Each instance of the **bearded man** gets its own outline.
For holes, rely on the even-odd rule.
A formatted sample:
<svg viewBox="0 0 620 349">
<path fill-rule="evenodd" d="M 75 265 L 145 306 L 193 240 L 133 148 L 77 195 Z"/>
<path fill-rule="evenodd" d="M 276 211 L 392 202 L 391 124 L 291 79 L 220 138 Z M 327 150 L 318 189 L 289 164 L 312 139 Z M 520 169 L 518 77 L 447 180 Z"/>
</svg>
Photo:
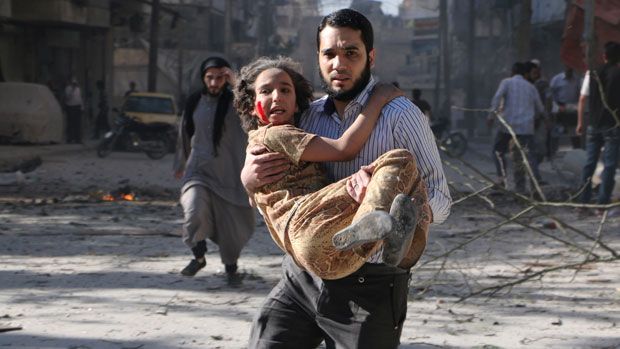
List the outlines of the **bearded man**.
<svg viewBox="0 0 620 349">
<path fill-rule="evenodd" d="M 315 348 L 324 340 L 327 348 L 397 348 L 406 314 L 410 269 L 420 257 L 426 244 L 426 233 L 410 244 L 406 257 L 397 268 L 383 263 L 381 250 L 375 254 L 355 273 L 337 280 L 324 280 L 301 268 L 289 254 L 283 260 L 283 277 L 271 292 L 254 320 L 249 348 Z M 372 25 L 366 17 L 352 9 L 342 9 L 324 17 L 317 30 L 317 52 L 320 71 L 327 96 L 313 102 L 301 119 L 298 126 L 308 132 L 335 139 L 339 138 L 354 121 L 367 101 L 377 81 L 370 72 L 375 60 Z M 373 170 L 366 166 L 389 150 L 401 148 L 409 150 L 416 158 L 419 172 L 428 189 L 428 202 L 414 201 L 414 205 L 430 206 L 430 220 L 439 223 L 446 219 L 450 211 L 451 199 L 435 142 L 426 116 L 407 98 L 400 97 L 393 100 L 383 108 L 372 134 L 356 158 L 352 161 L 324 163 L 329 177 L 334 181 L 353 175 L 347 185 L 347 190 L 353 199 L 361 202 Z M 289 165 L 280 154 L 268 152 L 260 147 L 249 149 L 241 178 L 247 191 L 251 193 L 261 186 L 281 179 Z"/>
<path fill-rule="evenodd" d="M 184 210 L 183 240 L 193 253 L 194 258 L 180 273 L 186 276 L 193 276 L 206 265 L 207 237 L 219 246 L 219 253 L 227 275 L 234 279 L 238 268 L 237 261 L 243 248 L 251 236 L 255 226 L 254 212 L 249 204 L 247 195 L 240 182 L 240 173 L 244 163 L 247 137 L 240 124 L 240 119 L 232 106 L 233 95 L 229 88 L 233 81 L 233 74 L 227 61 L 219 57 L 209 57 L 200 65 L 200 76 L 203 87 L 188 98 L 181 122 L 174 168 L 175 177 L 183 180 L 180 201 Z"/>
</svg>

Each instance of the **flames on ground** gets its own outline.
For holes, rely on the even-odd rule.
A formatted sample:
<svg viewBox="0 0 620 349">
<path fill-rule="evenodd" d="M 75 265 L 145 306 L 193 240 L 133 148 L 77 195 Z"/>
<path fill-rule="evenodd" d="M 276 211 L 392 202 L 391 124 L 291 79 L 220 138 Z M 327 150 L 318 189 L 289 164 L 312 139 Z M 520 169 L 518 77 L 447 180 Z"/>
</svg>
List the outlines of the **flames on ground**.
<svg viewBox="0 0 620 349">
<path fill-rule="evenodd" d="M 130 186 L 125 186 L 113 191 L 112 191 L 104 195 L 100 198 L 104 201 L 133 201 L 137 200 L 135 193 L 134 194 Z"/>
</svg>

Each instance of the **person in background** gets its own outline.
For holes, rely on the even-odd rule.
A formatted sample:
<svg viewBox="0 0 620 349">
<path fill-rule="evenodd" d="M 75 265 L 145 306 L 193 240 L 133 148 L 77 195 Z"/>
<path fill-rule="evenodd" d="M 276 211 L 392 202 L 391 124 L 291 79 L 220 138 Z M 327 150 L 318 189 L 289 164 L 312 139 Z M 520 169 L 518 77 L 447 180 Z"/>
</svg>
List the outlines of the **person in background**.
<svg viewBox="0 0 620 349">
<path fill-rule="evenodd" d="M 51 79 L 47 81 L 46 85 L 50 90 L 58 102 L 61 106 L 64 104 L 64 92 L 58 85 L 54 80 Z"/>
<path fill-rule="evenodd" d="M 98 94 L 98 112 L 95 121 L 93 137 L 94 139 L 98 139 L 102 135 L 106 133 L 109 129 L 108 115 L 109 107 L 107 95 L 104 82 L 101 79 L 96 82 L 96 87 Z"/>
<path fill-rule="evenodd" d="M 591 73 L 586 76 L 581 90 L 578 108 L 578 122 L 575 130 L 576 134 L 581 135 L 586 124 L 584 115 L 585 103 L 589 98 L 589 123 L 587 127 L 586 144 L 587 159 L 582 172 L 582 182 L 583 190 L 580 196 L 580 202 L 586 204 L 590 202 L 592 194 L 592 185 L 591 181 L 602 149 L 602 159 L 604 167 L 600 183 L 596 204 L 608 204 L 611 199 L 611 194 L 615 185 L 615 174 L 618 163 L 620 141 L 620 42 L 607 42 L 604 49 L 604 64 L 594 71 L 597 78 L 593 78 Z"/>
<path fill-rule="evenodd" d="M 525 162 L 526 160 L 534 171 L 539 167 L 532 162 L 536 161 L 531 152 L 533 146 L 534 120 L 537 113 L 544 113 L 544 109 L 540 100 L 538 93 L 533 85 L 525 79 L 526 67 L 525 63 L 517 62 L 512 67 L 513 77 L 502 80 L 492 100 L 491 109 L 501 114 L 506 122 L 513 130 L 526 155 L 525 160 L 518 149 L 513 149 L 514 169 L 515 190 L 526 195 Z M 505 155 L 508 151 L 512 136 L 503 124 L 499 124 L 496 134 L 493 149 L 493 157 L 496 167 L 498 183 L 506 187 L 506 168 Z M 489 127 L 493 125 L 495 113 L 487 119 Z M 533 172 L 536 178 L 540 178 L 540 174 Z M 500 113 L 500 105 L 503 100 L 503 109 Z"/>
<path fill-rule="evenodd" d="M 532 170 L 537 176 L 536 178 L 539 182 L 539 184 L 546 184 L 540 176 L 539 165 L 543 162 L 544 158 L 547 153 L 546 148 L 546 141 L 550 127 L 550 122 L 547 117 L 548 113 L 545 112 L 541 113 L 537 113 L 535 119 L 535 125 L 531 151 L 535 161 L 532 162 L 532 166 L 537 166 Z M 535 86 L 544 108 L 548 84 L 541 77 L 540 67 L 535 63 L 536 59 L 525 63 L 525 76 L 527 80 Z"/>
<path fill-rule="evenodd" d="M 559 147 L 559 137 L 562 135 L 569 135 L 572 147 L 578 149 L 581 145 L 579 136 L 574 135 L 574 130 L 577 123 L 577 106 L 581 84 L 581 79 L 576 76 L 572 68 L 566 66 L 564 71 L 554 76 L 551 80 L 549 88 L 549 92 L 551 96 L 552 105 L 551 109 L 552 121 L 551 137 L 549 139 L 548 149 L 550 159 L 556 153 Z"/>
<path fill-rule="evenodd" d="M 175 177 L 183 180 L 180 201 L 184 212 L 183 241 L 192 251 L 194 258 L 180 273 L 186 276 L 193 276 L 206 265 L 207 237 L 219 246 L 220 257 L 230 281 L 237 279 L 238 259 L 243 248 L 253 233 L 255 226 L 254 209 L 249 205 L 248 197 L 240 181 L 240 173 L 244 163 L 247 136 L 241 127 L 241 121 L 233 107 L 233 94 L 229 88 L 233 83 L 234 76 L 228 62 L 220 57 L 209 57 L 200 65 L 200 77 L 204 87 L 190 95 L 186 103 L 181 122 L 174 165 Z"/>
<path fill-rule="evenodd" d="M 84 108 L 81 90 L 78 84 L 77 78 L 72 77 L 64 92 L 64 104 L 67 115 L 67 143 L 73 143 L 82 144 L 82 115 Z"/>
<path fill-rule="evenodd" d="M 432 120 L 431 107 L 429 103 L 426 100 L 422 99 L 422 92 L 420 89 L 414 88 L 412 91 L 412 101 L 422 112 L 424 114 L 429 118 L 429 121 Z"/>
<path fill-rule="evenodd" d="M 129 90 L 128 90 L 125 92 L 124 97 L 128 97 L 129 95 L 133 93 L 138 92 L 136 88 L 136 83 L 134 81 L 130 81 L 129 84 Z"/>
<path fill-rule="evenodd" d="M 528 80 L 533 83 L 537 90 L 539 94 L 541 101 L 545 107 L 545 111 L 548 112 L 549 110 L 547 109 L 549 98 L 549 83 L 542 73 L 542 67 L 540 61 L 537 59 L 533 59 L 527 62 L 531 64 Z"/>
</svg>

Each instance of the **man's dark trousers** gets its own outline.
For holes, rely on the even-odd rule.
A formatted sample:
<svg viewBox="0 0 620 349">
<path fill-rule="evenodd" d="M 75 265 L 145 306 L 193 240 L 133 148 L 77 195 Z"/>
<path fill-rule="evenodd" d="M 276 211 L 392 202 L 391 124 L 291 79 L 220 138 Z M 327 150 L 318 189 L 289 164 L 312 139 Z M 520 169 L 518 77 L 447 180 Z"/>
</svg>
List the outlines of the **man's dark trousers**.
<svg viewBox="0 0 620 349">
<path fill-rule="evenodd" d="M 499 131 L 496 135 L 493 148 L 493 159 L 495 164 L 498 177 L 507 177 L 506 169 L 505 154 L 508 152 L 510 143 L 512 136 L 508 133 Z M 516 190 L 520 192 L 525 192 L 525 180 L 527 171 L 526 170 L 523 158 L 520 151 L 516 147 L 512 150 L 514 165 L 514 177 Z M 532 169 L 534 176 L 537 180 L 541 179 L 538 168 L 537 159 L 533 156 L 532 151 L 534 147 L 534 135 L 516 135 L 516 137 L 525 152 L 527 161 Z"/>
<path fill-rule="evenodd" d="M 82 111 L 81 106 L 66 106 L 67 120 L 67 143 L 82 143 Z"/>
<path fill-rule="evenodd" d="M 587 129 L 587 137 L 586 146 L 587 158 L 582 173 L 582 184 L 585 184 L 579 200 L 583 203 L 590 203 L 592 192 L 592 185 L 591 180 L 596 168 L 602 148 L 602 160 L 604 165 L 604 169 L 601 176 L 601 183 L 598 189 L 598 193 L 597 204 L 608 204 L 611 200 L 611 195 L 615 185 L 615 175 L 618 162 L 618 156 L 620 152 L 620 129 L 616 128 L 605 128 L 603 129 L 590 126 Z"/>
<path fill-rule="evenodd" d="M 398 346 L 403 324 L 406 316 L 409 279 L 410 271 L 381 264 L 365 264 L 352 275 L 336 280 L 321 280 L 299 268 L 287 254 L 283 263 L 283 275 L 280 281 L 271 292 L 254 320 L 249 346 L 251 348 L 316 348 L 324 339 L 327 348 L 394 348 Z"/>
</svg>

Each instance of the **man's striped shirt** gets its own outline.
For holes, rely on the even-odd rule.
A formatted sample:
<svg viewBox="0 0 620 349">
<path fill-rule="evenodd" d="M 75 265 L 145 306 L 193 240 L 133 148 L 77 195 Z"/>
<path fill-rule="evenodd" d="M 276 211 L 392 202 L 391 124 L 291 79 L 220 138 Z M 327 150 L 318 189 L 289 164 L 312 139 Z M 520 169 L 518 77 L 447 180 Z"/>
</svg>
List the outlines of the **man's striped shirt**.
<svg viewBox="0 0 620 349">
<path fill-rule="evenodd" d="M 433 213 L 433 223 L 442 223 L 450 213 L 451 198 L 434 138 L 426 117 L 408 98 L 400 97 L 393 100 L 382 109 L 381 114 L 370 137 L 356 158 L 350 161 L 324 163 L 331 180 L 336 181 L 351 175 L 359 170 L 362 165 L 367 165 L 371 163 L 384 153 L 393 149 L 403 148 L 412 152 L 416 158 L 419 170 L 428 187 L 429 204 Z M 300 124 L 301 128 L 308 132 L 334 139 L 338 139 L 355 120 L 368 100 L 371 92 L 376 83 L 375 79 L 371 78 L 370 82 L 362 92 L 347 105 L 342 120 L 338 115 L 332 101 L 326 96 L 313 102 L 302 118 Z"/>
</svg>

